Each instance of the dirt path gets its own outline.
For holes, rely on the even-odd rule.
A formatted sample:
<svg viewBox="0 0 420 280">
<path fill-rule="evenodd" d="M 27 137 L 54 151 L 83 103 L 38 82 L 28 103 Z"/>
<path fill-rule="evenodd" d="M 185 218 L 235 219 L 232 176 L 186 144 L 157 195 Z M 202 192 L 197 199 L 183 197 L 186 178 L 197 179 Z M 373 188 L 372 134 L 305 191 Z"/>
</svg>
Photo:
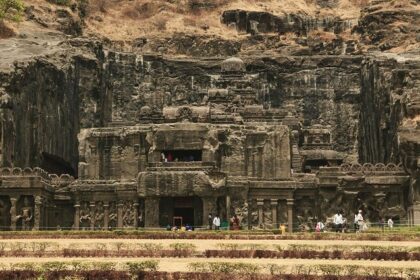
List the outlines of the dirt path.
<svg viewBox="0 0 420 280">
<path fill-rule="evenodd" d="M 183 239 L 165 239 L 161 240 L 139 239 L 24 239 L 20 240 L 12 239 L 1 239 L 0 243 L 5 243 L 7 244 L 19 242 L 31 243 L 34 242 L 46 242 L 50 244 L 54 244 L 60 248 L 78 247 L 79 248 L 94 248 L 98 244 L 105 244 L 109 247 L 115 246 L 118 243 L 131 244 L 148 243 L 161 244 L 165 247 L 169 247 L 170 244 L 179 243 L 189 243 L 194 244 L 199 251 L 203 251 L 207 249 L 217 249 L 219 244 L 238 244 L 242 245 L 247 244 L 257 244 L 265 246 L 268 248 L 274 248 L 274 246 L 285 246 L 291 244 L 305 244 L 323 246 L 345 245 L 350 246 L 402 246 L 410 248 L 415 247 L 420 247 L 420 241 L 364 241 L 342 240 L 205 240 Z"/>
</svg>

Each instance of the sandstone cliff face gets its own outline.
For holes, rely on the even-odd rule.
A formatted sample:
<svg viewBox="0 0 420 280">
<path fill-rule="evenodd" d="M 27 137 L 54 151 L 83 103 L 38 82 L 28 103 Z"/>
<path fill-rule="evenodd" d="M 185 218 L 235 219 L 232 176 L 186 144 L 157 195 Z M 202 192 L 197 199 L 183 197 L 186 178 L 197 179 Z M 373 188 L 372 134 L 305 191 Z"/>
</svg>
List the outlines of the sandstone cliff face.
<svg viewBox="0 0 420 280">
<path fill-rule="evenodd" d="M 415 119 L 418 115 L 417 109 L 412 110 L 413 101 L 417 100 L 416 93 L 419 89 L 418 80 L 420 61 L 410 60 L 400 63 L 393 59 L 381 59 L 369 58 L 364 61 L 361 70 L 361 94 L 362 98 L 360 116 L 359 152 L 362 162 L 400 162 L 398 131 L 404 128 L 404 123 L 411 119 Z"/>
<path fill-rule="evenodd" d="M 1 76 L 1 88 L 3 88 L 3 95 L 8 95 L 10 99 L 9 106 L 2 109 L 3 119 L 2 123 L 4 140 L 2 166 L 38 166 L 57 174 L 68 173 L 77 176 L 78 150 L 77 135 L 81 127 L 88 127 L 100 124 L 101 89 L 100 66 L 101 62 L 100 57 L 95 56 L 95 49 L 91 49 L 93 56 L 81 56 L 69 48 L 67 53 L 60 51 L 51 56 L 41 57 L 21 64 L 17 63 L 11 71 Z M 92 80 L 95 76 L 100 78 Z"/>
</svg>

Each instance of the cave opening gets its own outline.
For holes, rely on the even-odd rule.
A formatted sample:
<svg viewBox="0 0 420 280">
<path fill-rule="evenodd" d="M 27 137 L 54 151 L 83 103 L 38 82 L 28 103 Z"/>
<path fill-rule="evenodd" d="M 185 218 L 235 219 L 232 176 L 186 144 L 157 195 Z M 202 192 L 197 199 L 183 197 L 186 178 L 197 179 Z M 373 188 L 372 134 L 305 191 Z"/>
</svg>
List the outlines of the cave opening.
<svg viewBox="0 0 420 280">
<path fill-rule="evenodd" d="M 304 172 L 306 173 L 310 173 L 316 171 L 317 171 L 321 168 L 319 167 L 328 166 L 329 166 L 329 164 L 327 160 L 323 160 L 319 159 L 320 160 L 306 160 L 304 166 Z"/>
<path fill-rule="evenodd" d="M 167 150 L 162 152 L 162 160 L 166 162 L 189 162 L 202 161 L 202 150 Z"/>
<path fill-rule="evenodd" d="M 41 157 L 42 155 L 41 163 L 40 167 L 50 174 L 62 175 L 63 174 L 68 174 L 76 178 L 77 174 L 75 170 L 71 165 L 70 163 L 61 158 L 61 157 L 44 152 L 42 152 Z"/>
</svg>

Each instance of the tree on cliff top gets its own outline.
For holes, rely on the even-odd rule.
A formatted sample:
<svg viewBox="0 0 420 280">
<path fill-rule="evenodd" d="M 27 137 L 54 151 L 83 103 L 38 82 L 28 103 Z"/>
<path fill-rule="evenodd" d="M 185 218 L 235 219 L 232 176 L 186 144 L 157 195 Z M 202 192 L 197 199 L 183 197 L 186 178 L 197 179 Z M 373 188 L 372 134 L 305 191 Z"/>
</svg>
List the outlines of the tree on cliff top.
<svg viewBox="0 0 420 280">
<path fill-rule="evenodd" d="M 14 21 L 19 21 L 21 18 L 22 14 L 24 10 L 24 5 L 21 0 L 0 0 L 0 22 L 6 19 Z"/>
</svg>

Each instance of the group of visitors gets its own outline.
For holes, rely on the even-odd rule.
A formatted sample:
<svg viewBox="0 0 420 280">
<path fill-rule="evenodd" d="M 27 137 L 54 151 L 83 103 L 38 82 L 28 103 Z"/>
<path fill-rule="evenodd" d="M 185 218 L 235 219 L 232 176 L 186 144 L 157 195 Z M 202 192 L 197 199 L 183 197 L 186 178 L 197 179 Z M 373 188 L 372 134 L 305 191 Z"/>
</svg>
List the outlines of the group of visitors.
<svg viewBox="0 0 420 280">
<path fill-rule="evenodd" d="M 210 229 L 219 230 L 221 225 L 221 220 L 220 218 L 217 214 L 213 217 L 211 213 L 208 216 L 208 229 Z M 236 214 L 232 217 L 231 217 L 229 225 L 231 230 L 239 230 L 240 228 L 240 220 Z"/>
<path fill-rule="evenodd" d="M 343 216 L 343 211 L 339 210 L 333 217 L 332 226 L 332 230 L 335 232 L 344 232 L 347 228 L 347 220 Z M 355 232 L 361 232 L 366 231 L 368 227 L 366 222 L 363 216 L 363 211 L 359 210 L 354 216 L 353 226 Z M 315 230 L 317 232 L 322 232 L 326 226 L 321 221 L 317 223 Z M 394 222 L 390 217 L 387 222 L 388 228 L 391 229 L 393 228 Z M 384 219 L 380 218 L 379 224 L 383 231 L 386 224 Z"/>
</svg>

